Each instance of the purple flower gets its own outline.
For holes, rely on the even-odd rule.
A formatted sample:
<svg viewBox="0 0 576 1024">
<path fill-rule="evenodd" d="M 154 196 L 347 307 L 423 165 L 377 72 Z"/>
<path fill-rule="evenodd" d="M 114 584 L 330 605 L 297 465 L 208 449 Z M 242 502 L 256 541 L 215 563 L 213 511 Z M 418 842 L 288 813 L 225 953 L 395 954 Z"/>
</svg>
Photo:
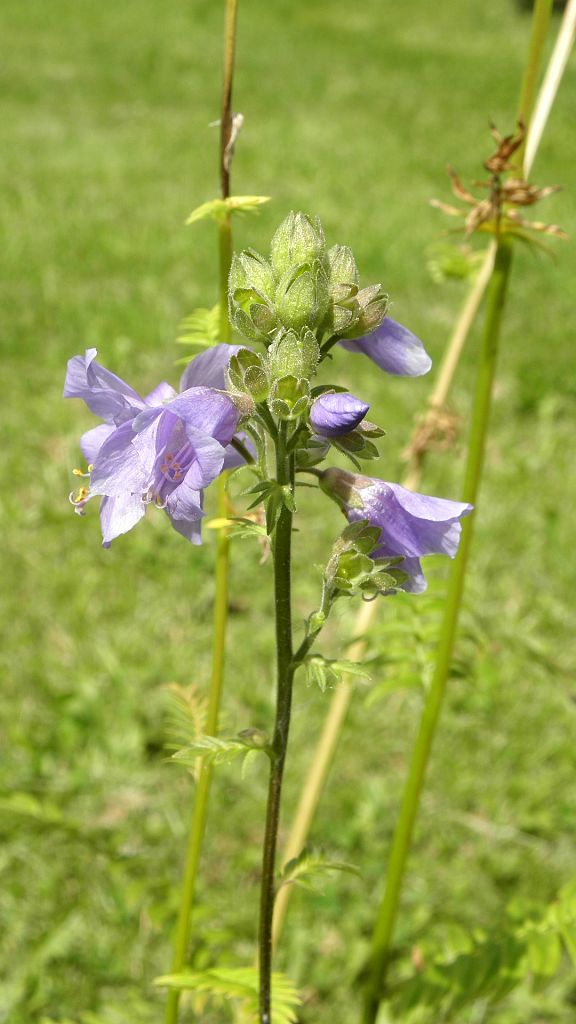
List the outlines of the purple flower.
<svg viewBox="0 0 576 1024">
<path fill-rule="evenodd" d="M 419 557 L 432 554 L 446 554 L 452 558 L 456 555 L 461 533 L 460 519 L 472 511 L 472 505 L 411 492 L 400 485 L 332 468 L 325 471 L 321 479 L 321 487 L 340 504 L 349 522 L 364 520 L 381 529 L 380 543 L 372 557 L 404 557 L 398 568 L 409 574 L 409 579 L 402 584 L 402 589 L 415 593 L 425 590 L 426 584 Z"/>
<path fill-rule="evenodd" d="M 165 382 L 143 399 L 127 384 L 95 362 L 96 351 L 92 349 L 69 361 L 63 396 L 80 398 L 106 422 L 83 434 L 80 447 L 89 463 L 90 487 L 82 487 L 72 500 L 78 513 L 83 513 L 86 502 L 93 496 L 102 495 L 101 520 L 104 546 L 130 529 L 142 518 L 149 502 L 165 509 L 175 529 L 194 543 L 199 543 L 203 489 L 216 478 L 224 466 L 228 446 L 237 428 L 240 413 L 227 395 L 207 387 L 190 387 L 179 395 Z"/>
<path fill-rule="evenodd" d="M 348 433 L 356 428 L 366 415 L 370 407 L 350 393 L 344 392 L 329 392 L 319 396 L 312 405 L 310 412 L 310 422 L 316 434 L 327 437 L 336 437 Z"/>
<path fill-rule="evenodd" d="M 181 379 L 180 390 L 184 391 L 191 387 L 200 385 L 225 390 L 227 385 L 226 372 L 231 358 L 241 349 L 248 346 L 232 345 L 221 343 L 208 349 L 192 359 L 185 369 Z"/>
<path fill-rule="evenodd" d="M 407 329 L 389 317 L 386 317 L 379 327 L 370 333 L 358 339 L 339 341 L 341 345 L 349 351 L 366 355 L 389 374 L 402 376 L 422 376 L 430 370 L 432 363 L 420 339 Z"/>
</svg>

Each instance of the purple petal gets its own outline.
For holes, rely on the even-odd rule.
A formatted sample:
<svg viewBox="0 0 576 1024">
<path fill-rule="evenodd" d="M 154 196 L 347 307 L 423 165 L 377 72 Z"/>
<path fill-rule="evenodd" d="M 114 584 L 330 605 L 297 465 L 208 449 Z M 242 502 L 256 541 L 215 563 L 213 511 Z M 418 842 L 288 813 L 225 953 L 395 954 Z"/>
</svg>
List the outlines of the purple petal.
<svg viewBox="0 0 576 1024">
<path fill-rule="evenodd" d="M 120 378 L 95 362 L 97 349 L 88 349 L 84 356 L 77 356 L 69 359 L 63 395 L 67 398 L 80 398 L 84 400 L 89 409 L 108 423 L 119 425 L 135 415 L 144 405 L 143 399 L 126 383 Z"/>
<path fill-rule="evenodd" d="M 115 538 L 129 531 L 145 514 L 145 505 L 139 495 L 125 493 L 119 496 L 111 497 L 105 496 L 101 502 L 100 515 L 103 540 L 103 545 L 108 547 Z"/>
<path fill-rule="evenodd" d="M 176 397 L 177 393 L 173 387 L 163 380 L 150 393 L 145 396 L 144 401 L 146 405 L 154 407 L 163 405 L 170 400 Z"/>
<path fill-rule="evenodd" d="M 169 496 L 166 503 L 166 509 L 171 519 L 191 521 L 196 521 L 203 517 L 202 500 L 202 490 L 196 486 L 193 472 L 189 471 L 182 482 Z"/>
<path fill-rule="evenodd" d="M 349 351 L 366 355 L 389 374 L 402 376 L 422 376 L 430 370 L 432 363 L 421 341 L 412 332 L 387 316 L 382 323 L 375 331 L 358 339 L 341 341 L 340 344 Z"/>
<path fill-rule="evenodd" d="M 187 482 L 187 486 L 199 490 L 207 486 L 218 476 L 222 469 L 225 455 L 224 447 L 217 441 L 199 431 L 188 430 L 187 435 L 194 452 L 193 461 L 183 481 Z M 172 493 L 176 494 L 181 485 Z"/>
<path fill-rule="evenodd" d="M 116 429 L 113 425 L 101 424 L 84 433 L 80 440 L 80 446 L 82 453 L 88 464 L 94 463 L 104 442 Z"/>
<path fill-rule="evenodd" d="M 175 519 L 168 513 L 172 525 L 174 529 L 192 543 L 199 546 L 202 542 L 201 525 L 201 519 L 193 520 Z"/>
<path fill-rule="evenodd" d="M 162 460 L 176 433 L 181 436 L 176 442 L 176 447 L 180 447 L 185 438 L 179 419 L 164 408 L 158 408 L 141 414 L 134 420 L 132 426 L 134 435 L 131 441 L 131 447 L 136 454 L 146 476 L 148 485 L 157 463 Z"/>
<path fill-rule="evenodd" d="M 383 542 L 390 553 L 414 557 L 430 554 L 441 553 L 454 557 L 457 551 L 461 530 L 459 519 L 473 511 L 471 505 L 414 493 L 399 485 L 373 479 L 372 485 L 361 492 L 361 497 L 364 504 L 364 515 L 368 514 L 370 521 L 381 527 Z"/>
<path fill-rule="evenodd" d="M 202 506 L 203 497 L 202 492 L 191 485 L 188 473 L 183 482 L 167 499 L 166 511 L 175 530 L 185 537 L 193 544 L 201 544 L 201 520 L 204 514 Z"/>
<path fill-rule="evenodd" d="M 350 393 L 329 393 L 323 394 L 313 403 L 310 413 L 310 422 L 315 432 L 323 436 L 331 437 L 349 433 L 363 420 L 370 407 Z"/>
<path fill-rule="evenodd" d="M 140 494 L 147 490 L 150 472 L 143 464 L 138 452 L 132 443 L 135 437 L 140 435 L 135 435 L 131 423 L 125 423 L 114 431 L 103 444 L 98 453 L 91 476 L 90 489 L 92 493 L 113 496 L 119 496 L 125 494 Z"/>
<path fill-rule="evenodd" d="M 203 386 L 222 390 L 226 390 L 226 373 L 231 357 L 241 349 L 248 346 L 232 345 L 221 343 L 205 351 L 193 358 L 184 371 L 181 379 L 180 390 L 185 391 L 192 387 Z"/>
<path fill-rule="evenodd" d="M 185 391 L 163 408 L 179 417 L 187 429 L 199 430 L 217 440 L 224 446 L 230 442 L 236 431 L 240 414 L 235 404 L 227 395 L 206 387 L 194 387 Z"/>
</svg>

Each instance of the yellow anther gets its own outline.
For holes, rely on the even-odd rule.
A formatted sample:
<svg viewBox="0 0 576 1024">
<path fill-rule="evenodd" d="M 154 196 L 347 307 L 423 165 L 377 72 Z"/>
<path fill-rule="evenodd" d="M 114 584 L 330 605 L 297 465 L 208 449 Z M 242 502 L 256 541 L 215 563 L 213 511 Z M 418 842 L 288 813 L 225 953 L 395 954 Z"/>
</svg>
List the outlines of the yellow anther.
<svg viewBox="0 0 576 1024">
<path fill-rule="evenodd" d="M 88 496 L 89 492 L 89 488 L 85 487 L 81 487 L 75 494 L 73 491 L 70 495 L 70 500 L 73 505 L 81 503 Z"/>
</svg>

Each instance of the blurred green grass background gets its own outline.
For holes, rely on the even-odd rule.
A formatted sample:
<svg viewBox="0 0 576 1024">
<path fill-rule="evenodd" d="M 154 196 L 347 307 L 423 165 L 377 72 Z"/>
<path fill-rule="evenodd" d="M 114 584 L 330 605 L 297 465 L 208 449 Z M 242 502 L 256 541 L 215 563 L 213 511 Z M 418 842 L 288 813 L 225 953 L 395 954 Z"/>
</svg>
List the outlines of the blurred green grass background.
<svg viewBox="0 0 576 1024">
<path fill-rule="evenodd" d="M 93 421 L 80 404 L 60 401 L 66 358 L 94 344 L 103 363 L 145 392 L 160 378 L 175 379 L 177 323 L 195 306 L 215 302 L 216 246 L 212 225 L 182 226 L 190 209 L 216 194 L 217 132 L 207 125 L 219 115 L 223 5 L 212 0 L 122 0 L 88 5 L 66 0 L 6 0 L 3 11 L 1 151 L 3 362 L 1 527 L 3 532 L 1 772 L 0 1022 L 146 1023 L 160 1019 L 162 999 L 150 982 L 167 968 L 191 795 L 190 780 L 165 764 L 165 683 L 206 685 L 210 655 L 213 542 L 193 551 L 159 514 L 103 552 L 95 507 L 83 522 L 68 506 L 79 433 Z M 573 241 L 554 244 L 557 260 L 518 251 L 510 298 L 462 640 L 416 837 L 398 937 L 401 960 L 408 963 L 411 946 L 450 923 L 497 928 L 510 900 L 549 899 L 574 872 L 575 815 L 573 637 L 574 369 Z M 276 224 L 292 208 L 320 214 L 329 240 L 352 245 L 365 281 L 381 280 L 393 298 L 393 314 L 422 336 L 437 363 L 464 293 L 463 285 L 432 282 L 425 253 L 446 226 L 427 198 L 448 198 L 448 161 L 470 182 L 489 149 L 488 121 L 512 130 L 530 20 L 511 0 L 361 3 L 245 0 L 240 7 L 235 107 L 246 119 L 232 174 L 235 192 L 272 195 L 261 216 L 236 223 L 236 245 L 265 249 Z M 308 994 L 302 1020 L 342 1024 L 356 1018 L 354 980 L 362 963 L 420 698 L 416 687 L 394 689 L 398 674 L 386 651 L 414 610 L 387 600 L 370 639 L 373 677 L 390 691 L 368 709 L 362 688 L 355 701 L 312 838 L 331 854 L 360 865 L 362 878 L 336 877 L 322 894 L 295 893 L 279 962 Z M 252 962 L 265 779 L 257 767 L 242 781 L 233 768 L 221 768 L 216 777 L 196 919 L 195 964 Z M 273 699 L 270 567 L 259 567 L 253 545 L 234 545 L 225 725 L 270 727 Z M 399 456 L 434 378 L 406 382 L 379 374 L 368 361 L 340 353 L 332 377 L 372 402 L 372 416 L 388 430 L 375 474 L 398 480 L 403 470 Z M 567 186 L 537 214 L 576 233 L 573 59 L 534 167 L 533 179 Z M 519 991 L 497 1008 L 461 1019 L 512 1024 L 573 1021 L 576 989 L 568 968 L 545 992 Z M 341 523 L 337 510 L 305 493 L 306 533 L 296 539 L 298 614 L 309 610 L 318 586 L 309 562 L 322 562 Z M 283 817 L 286 823 L 329 699 L 299 685 Z M 457 498 L 462 474 L 462 438 L 453 454 L 432 456 L 422 489 Z M 475 330 L 456 383 L 452 408 L 466 423 L 478 338 Z M 332 626 L 327 652 L 352 632 L 352 613 L 344 608 Z M 207 1009 L 203 1021 L 225 1019 Z"/>
</svg>

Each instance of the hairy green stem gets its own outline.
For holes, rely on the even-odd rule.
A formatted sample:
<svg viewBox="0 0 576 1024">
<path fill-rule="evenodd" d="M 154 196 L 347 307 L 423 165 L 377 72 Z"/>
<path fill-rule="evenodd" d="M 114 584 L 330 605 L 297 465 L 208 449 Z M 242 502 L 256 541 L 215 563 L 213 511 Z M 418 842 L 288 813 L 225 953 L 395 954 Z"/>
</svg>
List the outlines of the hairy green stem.
<svg viewBox="0 0 576 1024">
<path fill-rule="evenodd" d="M 436 659 L 435 671 L 422 715 L 417 736 L 412 753 L 399 816 L 389 857 L 385 889 L 373 937 L 371 961 L 363 1015 L 363 1024 L 374 1024 L 385 980 L 403 878 L 410 850 L 413 832 L 428 763 L 450 670 L 455 637 L 471 544 L 474 516 L 463 521 L 460 547 L 451 571 Z M 486 317 L 473 412 L 463 493 L 464 501 L 475 504 L 482 474 L 501 321 L 506 295 L 511 263 L 511 248 L 508 242 L 500 241 L 496 252 L 494 268 L 487 296 Z"/>
<path fill-rule="evenodd" d="M 272 745 L 273 756 L 271 762 L 263 853 L 261 889 L 259 939 L 259 1024 L 271 1024 L 272 926 L 275 895 L 275 863 L 283 776 L 286 757 L 291 711 L 293 678 L 294 673 L 291 612 L 291 556 L 292 512 L 283 504 L 277 522 L 274 537 L 274 577 L 277 671 L 277 692 L 276 715 Z M 293 461 L 286 450 L 286 424 L 281 424 L 276 442 L 277 483 L 293 485 Z"/>
<path fill-rule="evenodd" d="M 212 775 L 211 766 L 203 765 L 196 788 L 187 848 L 183 883 L 175 938 L 172 974 L 180 973 L 185 964 L 190 939 L 191 917 L 195 894 L 198 869 L 205 831 Z M 217 735 L 223 681 L 229 593 L 229 541 L 227 531 L 224 527 L 217 533 L 216 548 L 212 670 L 209 691 L 206 730 L 207 735 Z M 230 193 L 230 172 L 231 154 L 229 147 L 232 125 L 231 104 L 236 34 L 237 0 L 226 0 L 224 63 L 224 81 L 221 123 L 220 176 L 222 197 L 227 198 Z M 228 279 L 232 257 L 232 238 L 230 215 L 219 226 L 219 277 L 220 331 L 221 341 L 230 341 L 230 327 L 227 302 Z M 177 1024 L 180 995 L 180 989 L 172 989 L 168 991 L 165 1024 Z M 217 481 L 217 517 L 228 518 L 226 474 L 222 474 Z"/>
</svg>

